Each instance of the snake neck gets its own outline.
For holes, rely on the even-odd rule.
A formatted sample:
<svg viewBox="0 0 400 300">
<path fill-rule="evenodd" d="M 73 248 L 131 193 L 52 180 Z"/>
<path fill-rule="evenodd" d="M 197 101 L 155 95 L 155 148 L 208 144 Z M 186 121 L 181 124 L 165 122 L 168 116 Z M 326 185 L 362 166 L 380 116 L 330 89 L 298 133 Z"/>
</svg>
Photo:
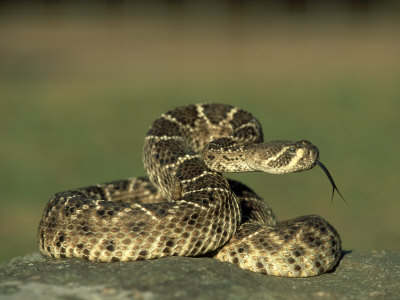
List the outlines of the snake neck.
<svg viewBox="0 0 400 300">
<path fill-rule="evenodd" d="M 218 172 L 245 172 L 256 171 L 252 166 L 248 164 L 248 156 L 247 154 L 251 147 L 252 146 L 247 145 L 243 145 L 237 146 L 237 145 L 217 147 L 215 142 L 212 142 L 205 148 L 202 154 L 202 157 L 207 167 L 212 170 Z"/>
</svg>

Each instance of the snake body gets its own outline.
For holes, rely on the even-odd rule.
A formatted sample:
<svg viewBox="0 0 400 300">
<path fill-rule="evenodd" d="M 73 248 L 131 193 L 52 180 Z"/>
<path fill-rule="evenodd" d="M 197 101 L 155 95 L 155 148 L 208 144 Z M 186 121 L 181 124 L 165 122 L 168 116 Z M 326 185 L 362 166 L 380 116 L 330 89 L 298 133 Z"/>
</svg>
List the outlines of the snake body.
<svg viewBox="0 0 400 300">
<path fill-rule="evenodd" d="M 39 225 L 38 238 L 40 252 L 44 255 L 56 258 L 69 258 L 73 257 L 102 262 L 146 260 L 168 256 L 195 256 L 209 253 L 219 260 L 233 263 L 244 269 L 269 275 L 295 277 L 306 277 L 324 273 L 335 267 L 341 255 L 341 239 L 335 228 L 322 218 L 314 215 L 300 217 L 284 222 L 277 222 L 271 209 L 265 201 L 244 184 L 225 178 L 220 172 L 263 171 L 278 174 L 301 171 L 312 168 L 318 159 L 318 149 L 308 141 L 291 142 L 287 141 L 276 141 L 264 143 L 260 123 L 249 113 L 239 108 L 221 104 L 197 104 L 180 107 L 163 114 L 152 124 L 145 139 L 143 159 L 148 176 L 106 183 L 55 194 L 48 202 Z"/>
</svg>

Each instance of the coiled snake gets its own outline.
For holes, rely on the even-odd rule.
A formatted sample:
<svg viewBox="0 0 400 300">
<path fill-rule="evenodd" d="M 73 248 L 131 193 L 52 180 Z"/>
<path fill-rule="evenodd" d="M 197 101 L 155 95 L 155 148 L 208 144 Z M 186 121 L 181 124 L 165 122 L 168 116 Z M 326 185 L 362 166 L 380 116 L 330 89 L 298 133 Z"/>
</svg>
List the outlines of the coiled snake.
<svg viewBox="0 0 400 300">
<path fill-rule="evenodd" d="M 341 241 L 338 233 L 327 221 L 316 215 L 303 216 L 284 222 L 278 222 L 268 204 L 245 185 L 225 178 L 220 172 L 262 171 L 277 174 L 281 174 L 311 169 L 315 164 L 319 164 L 327 171 L 318 160 L 318 149 L 308 141 L 276 141 L 264 143 L 261 125 L 251 114 L 239 108 L 220 104 L 198 104 L 180 107 L 163 114 L 151 126 L 145 139 L 143 159 L 148 178 L 134 178 L 106 183 L 55 194 L 48 202 L 39 225 L 38 240 L 40 251 L 43 255 L 59 258 L 69 258 L 73 257 L 102 262 L 146 260 L 168 256 L 194 256 L 209 253 L 219 260 L 233 263 L 244 269 L 275 276 L 304 277 L 325 273 L 335 267 L 341 255 Z"/>
</svg>

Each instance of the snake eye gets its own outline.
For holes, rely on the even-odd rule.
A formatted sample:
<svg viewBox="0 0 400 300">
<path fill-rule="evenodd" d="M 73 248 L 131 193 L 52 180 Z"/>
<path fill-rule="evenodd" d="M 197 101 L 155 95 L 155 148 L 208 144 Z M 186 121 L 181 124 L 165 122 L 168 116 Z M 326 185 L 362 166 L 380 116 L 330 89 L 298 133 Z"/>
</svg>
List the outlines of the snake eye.
<svg viewBox="0 0 400 300">
<path fill-rule="evenodd" d="M 292 154 L 295 154 L 296 152 L 296 150 L 294 146 L 290 146 L 289 148 L 289 152 Z"/>
</svg>

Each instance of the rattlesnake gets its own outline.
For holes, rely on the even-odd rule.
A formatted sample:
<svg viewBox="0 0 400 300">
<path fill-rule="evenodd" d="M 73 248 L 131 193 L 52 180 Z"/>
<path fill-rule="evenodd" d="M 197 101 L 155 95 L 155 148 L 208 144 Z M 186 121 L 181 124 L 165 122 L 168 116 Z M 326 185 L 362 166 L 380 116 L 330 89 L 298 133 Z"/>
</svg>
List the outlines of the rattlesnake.
<svg viewBox="0 0 400 300">
<path fill-rule="evenodd" d="M 145 139 L 143 161 L 149 177 L 131 178 L 55 194 L 46 205 L 39 227 L 38 236 L 40 252 L 44 255 L 56 258 L 69 258 L 73 257 L 102 262 L 146 260 L 168 256 L 196 256 L 208 253 L 219 260 L 233 263 L 244 269 L 275 276 L 304 277 L 325 273 L 335 267 L 341 255 L 341 242 L 338 232 L 320 216 L 310 215 L 279 223 L 267 203 L 246 186 L 238 182 L 226 179 L 220 172 L 264 171 L 279 174 L 310 169 L 318 162 L 318 149 L 308 141 L 291 142 L 279 141 L 264 143 L 260 123 L 249 113 L 236 107 L 220 104 L 197 104 L 177 108 L 161 115 L 151 126 Z"/>
</svg>

